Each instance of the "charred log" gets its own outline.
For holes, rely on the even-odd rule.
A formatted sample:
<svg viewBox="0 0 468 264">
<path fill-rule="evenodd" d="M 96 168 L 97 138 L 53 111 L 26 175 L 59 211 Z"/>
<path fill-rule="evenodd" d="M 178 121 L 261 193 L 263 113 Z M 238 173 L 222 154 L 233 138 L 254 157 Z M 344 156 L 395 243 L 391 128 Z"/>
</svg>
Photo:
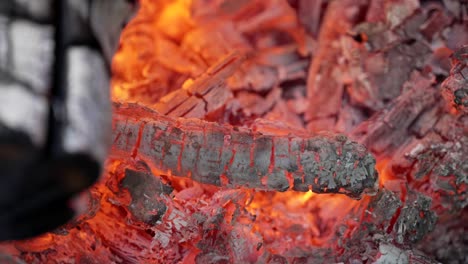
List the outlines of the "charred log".
<svg viewBox="0 0 468 264">
<path fill-rule="evenodd" d="M 258 189 L 283 191 L 293 189 L 304 192 L 310 190 L 319 193 L 343 193 L 353 197 L 360 197 L 361 194 L 374 192 L 377 175 L 374 158 L 360 145 L 349 140 L 343 135 L 295 135 L 279 136 L 263 134 L 255 131 L 191 119 L 172 119 L 135 104 L 116 104 L 114 124 L 114 155 L 132 153 L 133 158 L 138 157 L 145 160 L 161 172 L 179 176 L 189 177 L 199 182 L 220 186 L 233 187 L 245 187 Z"/>
</svg>

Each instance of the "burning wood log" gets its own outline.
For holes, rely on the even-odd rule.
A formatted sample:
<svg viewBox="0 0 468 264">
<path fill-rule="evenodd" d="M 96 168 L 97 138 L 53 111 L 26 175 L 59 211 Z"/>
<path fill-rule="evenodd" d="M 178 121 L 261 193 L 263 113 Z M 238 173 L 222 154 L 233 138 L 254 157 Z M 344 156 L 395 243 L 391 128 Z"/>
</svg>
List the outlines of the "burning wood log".
<svg viewBox="0 0 468 264">
<path fill-rule="evenodd" d="M 124 155 L 131 152 L 133 158 L 140 158 L 147 161 L 151 166 L 165 174 L 188 177 L 198 182 L 234 188 L 245 187 L 258 189 L 283 191 L 291 189 L 304 192 L 310 190 L 319 193 L 342 193 L 358 199 L 363 193 L 374 193 L 377 177 L 374 158 L 360 145 L 349 140 L 343 135 L 324 134 L 320 135 L 295 135 L 291 133 L 287 135 L 264 134 L 253 130 L 228 126 L 192 119 L 173 119 L 135 104 L 114 104 L 114 155 Z"/>
</svg>

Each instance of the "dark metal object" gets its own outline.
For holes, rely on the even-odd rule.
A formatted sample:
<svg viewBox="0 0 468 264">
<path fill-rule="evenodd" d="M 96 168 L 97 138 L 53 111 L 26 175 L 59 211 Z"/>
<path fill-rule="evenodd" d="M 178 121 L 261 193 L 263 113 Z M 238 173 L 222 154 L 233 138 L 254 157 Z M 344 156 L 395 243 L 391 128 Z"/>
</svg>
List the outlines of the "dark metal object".
<svg viewBox="0 0 468 264">
<path fill-rule="evenodd" d="M 94 183 L 99 175 L 110 141 L 109 60 L 117 44 L 121 29 L 133 9 L 133 5 L 127 1 L 23 0 L 7 0 L 0 4 L 0 107 L 0 240 L 24 238 L 37 235 L 63 224 L 75 215 L 71 202 L 75 195 Z M 114 19 L 101 25 L 98 18 L 103 16 L 111 5 L 119 6 L 123 11 L 115 15 Z M 106 56 L 102 56 L 101 47 L 105 50 Z M 104 27 L 109 27 L 109 34 Z M 94 36 L 103 32 L 98 38 Z M 99 29 L 94 28 L 99 23 Z"/>
</svg>

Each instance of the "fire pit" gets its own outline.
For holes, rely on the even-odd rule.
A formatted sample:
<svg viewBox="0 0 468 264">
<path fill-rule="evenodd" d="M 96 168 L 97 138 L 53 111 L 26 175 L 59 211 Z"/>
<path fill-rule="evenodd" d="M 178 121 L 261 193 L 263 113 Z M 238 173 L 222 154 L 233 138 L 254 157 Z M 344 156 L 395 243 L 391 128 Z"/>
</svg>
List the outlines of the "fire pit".
<svg viewBox="0 0 468 264">
<path fill-rule="evenodd" d="M 113 144 L 102 179 L 88 193 L 88 211 L 73 222 L 41 237 L 2 245 L 2 261 L 36 263 L 437 263 L 468 263 L 467 223 L 468 143 L 468 45 L 468 10 L 466 1 L 368 0 L 323 1 L 317 0 L 140 0 L 140 10 L 121 35 L 121 45 L 113 61 L 112 99 L 114 103 Z"/>
</svg>

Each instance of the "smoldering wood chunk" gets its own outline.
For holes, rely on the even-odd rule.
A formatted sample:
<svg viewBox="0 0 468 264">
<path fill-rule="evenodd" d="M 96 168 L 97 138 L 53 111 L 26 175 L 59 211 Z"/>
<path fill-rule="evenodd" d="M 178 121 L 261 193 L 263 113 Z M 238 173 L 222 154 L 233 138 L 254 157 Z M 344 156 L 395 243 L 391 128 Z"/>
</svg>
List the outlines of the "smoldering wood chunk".
<svg viewBox="0 0 468 264">
<path fill-rule="evenodd" d="M 387 242 L 380 242 L 378 249 L 378 254 L 374 257 L 376 257 L 375 263 L 381 264 L 390 263 L 414 263 L 435 264 L 440 263 L 436 261 L 423 254 L 423 253 L 416 250 L 406 249 L 403 247 L 399 247 L 396 245 L 391 244 Z"/>
<path fill-rule="evenodd" d="M 428 110 L 421 113 L 420 115 L 414 122 L 410 127 L 410 132 L 414 134 L 416 137 L 421 138 L 428 134 L 433 128 L 442 114 L 444 107 L 440 104 L 442 104 L 442 101 L 440 101 L 435 103 L 433 108 L 428 109 Z"/>
<path fill-rule="evenodd" d="M 364 256 L 370 257 L 376 260 L 376 263 L 387 263 L 388 260 L 392 263 L 400 263 L 397 258 L 419 261 L 422 263 L 438 263 L 433 260 L 421 252 L 409 248 L 420 239 L 431 231 L 435 225 L 436 217 L 431 208 L 430 199 L 425 196 L 418 193 L 411 193 L 407 197 L 406 201 L 402 202 L 399 194 L 389 190 L 383 187 L 376 196 L 372 197 L 370 202 L 365 209 L 366 214 L 362 215 L 358 229 L 349 229 L 346 221 L 337 229 L 340 235 L 338 245 L 342 245 L 344 252 L 340 257 L 345 260 L 354 259 L 360 259 Z M 403 237 L 402 241 L 399 241 L 397 237 Z M 348 236 L 348 238 L 343 239 L 341 238 Z"/>
<path fill-rule="evenodd" d="M 376 153 L 391 152 L 401 145 L 407 138 L 409 127 L 422 113 L 433 106 L 441 96 L 436 89 L 429 85 L 424 81 L 417 83 L 412 82 L 408 84 L 412 87 L 404 92 L 383 111 L 380 111 L 368 120 L 359 125 L 352 133 L 352 137 L 367 146 Z"/>
<path fill-rule="evenodd" d="M 383 188 L 384 189 L 379 190 L 378 194 L 372 198 L 371 202 L 368 207 L 374 218 L 375 223 L 382 226 L 386 230 L 391 224 L 391 220 L 395 215 L 397 211 L 402 205 L 400 198 L 393 192 L 387 189 Z"/>
<path fill-rule="evenodd" d="M 452 106 L 458 110 L 466 114 L 468 113 L 468 49 L 468 45 L 457 50 L 452 56 L 453 65 L 449 77 L 442 83 L 443 95 L 447 102 Z"/>
<path fill-rule="evenodd" d="M 403 37 L 387 28 L 387 26 L 380 23 L 364 23 L 357 26 L 353 29 L 358 36 L 364 35 L 366 39 L 364 45 L 352 40 L 350 37 L 344 39 L 346 45 L 343 51 L 343 56 L 349 60 L 347 70 L 352 80 L 348 92 L 351 98 L 353 104 L 367 107 L 373 110 L 378 110 L 384 107 L 385 103 L 390 101 L 399 95 L 404 88 L 403 84 L 410 79 L 412 72 L 416 69 L 421 69 L 428 57 L 431 53 L 429 48 L 420 41 L 405 43 L 404 40 L 410 37 L 405 35 Z M 422 23 L 418 21 L 418 25 Z"/>
<path fill-rule="evenodd" d="M 336 66 L 341 64 L 340 62 L 342 55 L 341 46 L 341 38 L 351 29 L 358 14 L 363 2 L 356 3 L 355 1 L 341 1 L 339 2 L 330 2 L 324 15 L 323 21 L 318 38 L 319 46 L 312 59 L 307 78 L 307 94 L 309 101 L 310 109 L 306 114 L 307 121 L 338 116 L 337 115 L 340 107 L 344 92 L 344 85 L 342 81 L 342 70 Z"/>
<path fill-rule="evenodd" d="M 468 32 L 466 29 L 466 22 L 462 21 L 456 24 L 455 24 L 451 27 L 443 31 L 443 37 L 448 40 L 446 40 L 446 46 L 452 50 L 454 51 L 462 47 L 468 43 Z"/>
<path fill-rule="evenodd" d="M 269 255 L 266 260 L 266 263 L 273 264 L 287 264 L 289 263 L 286 257 L 282 256 L 278 254 L 272 254 L 274 255 Z"/>
<path fill-rule="evenodd" d="M 253 116 L 258 117 L 263 116 L 271 110 L 271 109 L 277 102 L 281 100 L 281 89 L 272 88 L 274 89 L 265 96 L 262 96 L 256 93 L 249 92 L 245 91 L 239 91 L 236 95 L 236 100 L 240 105 L 241 109 L 245 114 L 247 116 Z"/>
<path fill-rule="evenodd" d="M 203 263 L 209 264 L 228 263 L 232 260 L 231 259 L 228 252 L 207 252 L 205 253 L 201 253 L 196 256 L 195 263 L 198 264 L 205 264 Z"/>
<path fill-rule="evenodd" d="M 460 214 L 453 215 L 439 219 L 435 229 L 425 237 L 423 241 L 417 245 L 417 248 L 425 252 L 441 263 L 466 263 L 467 259 L 466 250 L 468 247 L 468 240 L 466 236 L 466 231 L 468 220 L 468 212 L 465 211 Z"/>
<path fill-rule="evenodd" d="M 453 21 L 453 19 L 443 7 L 442 5 L 437 4 L 433 5 L 429 8 L 425 9 L 428 11 L 428 17 L 426 21 L 420 27 L 421 34 L 425 35 L 425 38 L 431 41 L 436 38 L 438 33 L 441 32 L 450 25 Z"/>
<path fill-rule="evenodd" d="M 127 169 L 125 172 L 125 176 L 121 182 L 121 186 L 129 191 L 132 199 L 128 209 L 136 219 L 150 225 L 156 225 L 158 221 L 162 218 L 166 211 L 167 207 L 163 200 L 159 197 L 163 195 L 169 195 L 173 189 L 168 185 L 164 183 L 157 177 L 148 172 L 144 172 Z"/>
<path fill-rule="evenodd" d="M 425 46 L 417 42 L 411 45 L 399 45 L 382 54 L 376 54 L 367 59 L 365 63 L 372 72 L 367 74 L 366 82 L 370 82 L 370 87 L 365 87 L 376 90 L 372 91 L 367 91 L 371 96 L 362 96 L 359 90 L 363 90 L 364 88 L 359 88 L 354 86 L 350 88 L 350 95 L 355 101 L 360 103 L 375 110 L 382 108 L 381 102 L 385 102 L 397 97 L 401 92 L 403 88 L 403 84 L 409 79 L 413 70 L 419 66 L 421 66 L 423 62 L 429 54 L 429 49 Z M 365 97 L 365 102 L 360 99 Z M 361 83 L 356 85 L 366 85 Z M 375 61 L 377 60 L 384 60 L 382 61 Z"/>
<path fill-rule="evenodd" d="M 393 229 L 396 241 L 401 244 L 408 243 L 413 244 L 421 240 L 423 237 L 434 229 L 437 219 L 436 213 L 431 210 L 431 205 L 432 199 L 422 194 L 411 193 L 404 205 Z"/>
<path fill-rule="evenodd" d="M 444 113 L 437 117 L 438 121 L 430 128 L 430 132 L 420 139 L 409 137 L 408 142 L 393 153 L 393 158 L 389 165 L 395 176 L 411 179 L 412 185 L 418 185 L 424 182 L 431 182 L 430 188 L 424 191 L 431 194 L 436 193 L 441 198 L 434 201 L 440 207 L 452 212 L 460 211 L 468 205 L 467 199 L 468 195 L 466 188 L 468 181 L 468 166 L 465 159 L 468 155 L 468 138 L 466 132 L 467 116 L 454 116 L 448 113 Z"/>
<path fill-rule="evenodd" d="M 458 20 L 462 20 L 467 14 L 468 2 L 467 4 L 466 0 L 443 0 L 445 6 Z"/>
<path fill-rule="evenodd" d="M 254 64 L 241 67 L 241 70 L 235 74 L 230 78 L 228 83 L 230 88 L 234 91 L 239 90 L 252 90 L 258 92 L 264 92 L 269 90 L 275 86 L 279 81 L 278 76 L 278 72 L 275 68 L 267 66 L 259 66 Z"/>
</svg>

